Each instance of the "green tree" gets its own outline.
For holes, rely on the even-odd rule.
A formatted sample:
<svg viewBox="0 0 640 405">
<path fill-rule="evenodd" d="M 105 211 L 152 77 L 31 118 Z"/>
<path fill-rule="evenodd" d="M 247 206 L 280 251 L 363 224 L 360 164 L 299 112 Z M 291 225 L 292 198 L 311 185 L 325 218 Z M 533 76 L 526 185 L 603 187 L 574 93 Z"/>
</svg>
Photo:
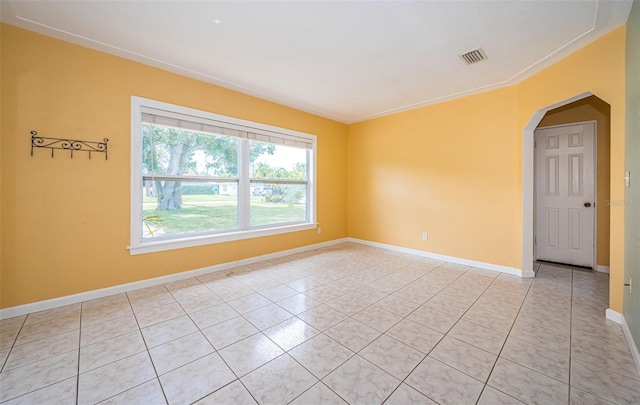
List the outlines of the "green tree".
<svg viewBox="0 0 640 405">
<path fill-rule="evenodd" d="M 254 177 L 265 178 L 289 178 L 289 173 L 286 169 L 279 167 L 274 167 L 264 162 L 258 162 L 254 168 Z"/>
<path fill-rule="evenodd" d="M 295 164 L 293 168 L 290 172 L 290 178 L 302 180 L 306 179 L 307 175 L 307 172 L 306 163 L 302 162 L 299 162 Z"/>
<path fill-rule="evenodd" d="M 169 175 L 206 175 L 220 177 L 227 177 L 236 176 L 238 171 L 238 139 L 168 127 L 144 124 L 142 152 L 144 174 Z M 154 184 L 158 210 L 175 210 L 182 208 L 181 181 L 164 181 L 156 180 Z M 264 153 L 274 154 L 275 146 L 270 144 L 260 144 L 252 147 L 249 152 L 249 159 L 251 163 Z M 195 159 L 195 151 L 201 151 L 206 155 L 204 171 Z"/>
<path fill-rule="evenodd" d="M 254 171 L 254 177 L 278 179 L 295 179 L 304 180 L 306 177 L 306 163 L 300 162 L 295 164 L 291 171 L 289 171 L 282 167 L 274 167 L 264 162 L 259 162 L 255 164 Z"/>
<path fill-rule="evenodd" d="M 253 176 L 256 177 L 268 179 L 292 179 L 303 180 L 307 178 L 306 165 L 304 162 L 297 162 L 290 171 L 282 167 L 274 167 L 264 162 L 259 162 L 254 165 Z M 263 197 L 264 200 L 270 202 L 279 202 L 285 200 L 288 194 L 291 202 L 297 202 L 301 200 L 303 193 L 301 190 L 297 190 L 291 193 L 290 192 L 290 186 L 279 184 L 269 184 L 272 193 Z"/>
</svg>

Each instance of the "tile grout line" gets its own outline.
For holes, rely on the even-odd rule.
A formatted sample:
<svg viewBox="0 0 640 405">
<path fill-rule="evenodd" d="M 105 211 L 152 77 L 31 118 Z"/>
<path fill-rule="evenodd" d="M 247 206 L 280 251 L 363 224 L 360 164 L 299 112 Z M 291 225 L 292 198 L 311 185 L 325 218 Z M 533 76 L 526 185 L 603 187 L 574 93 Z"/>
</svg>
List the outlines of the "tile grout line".
<svg viewBox="0 0 640 405">
<path fill-rule="evenodd" d="M 495 281 L 499 276 L 499 274 L 497 277 L 493 278 L 493 279 L 482 292 L 467 309 L 449 329 L 446 333 L 444 333 L 442 338 L 435 344 L 434 345 L 425 356 L 411 371 L 401 382 L 401 386 L 406 380 L 415 370 L 429 355 L 445 337 L 447 337 L 450 331 L 459 323 L 462 318 L 471 308 L 484 294 Z M 441 292 L 448 287 L 452 285 L 455 281 L 459 279 L 465 274 L 473 267 L 469 265 L 469 269 L 462 273 L 448 284 L 444 287 L 437 293 L 428 300 L 425 303 L 432 299 L 431 298 L 435 297 Z M 493 367 L 495 367 L 495 362 L 494 365 L 485 382 L 483 383 L 483 387 L 480 393 L 476 402 L 476 403 L 479 401 L 482 394 L 483 393 L 488 381 L 490 375 L 493 370 Z M 439 360 L 432 357 L 435 360 L 442 364 L 444 364 L 449 367 L 456 369 L 456 370 L 477 380 L 478 379 L 474 377 L 445 363 Z M 435 402 L 435 399 L 431 398 L 415 388 L 414 389 L 419 392 L 431 399 Z M 477 347 L 474 345 L 468 344 L 474 347 Z M 413 388 L 411 385 L 407 384 L 408 386 Z M 408 316 L 412 313 L 416 311 L 415 310 L 409 314 Z M 386 401 L 393 393 L 385 400 Z M 456 338 L 452 337 L 450 338 L 454 339 Z M 484 350 L 480 348 L 479 348 L 477 349 Z M 437 267 L 437 268 L 442 266 L 442 265 Z M 459 301 L 454 300 L 454 301 L 459 302 Z M 424 325 L 422 325 L 426 327 L 428 326 Z M 506 343 L 506 339 L 505 337 L 505 341 Z M 432 271 L 435 270 L 434 268 Z M 423 303 L 421 306 L 424 305 Z M 462 342 L 465 343 L 467 342 Z M 496 360 L 497 362 L 497 357 Z"/>
<path fill-rule="evenodd" d="M 0 374 L 7 371 L 3 369 L 5 368 L 11 354 L 11 353 L 16 345 L 18 339 L 26 323 L 27 319 L 29 315 L 26 315 L 20 326 L 16 335 L 11 345 L 8 350 L 7 355 L 7 356 L 2 364 L 2 367 L 0 367 Z"/>
<path fill-rule="evenodd" d="M 153 368 L 157 380 L 162 392 L 164 398 L 167 404 L 169 403 L 165 390 L 160 380 L 159 375 L 157 371 L 156 366 L 151 356 L 147 342 L 142 333 L 142 329 L 140 326 L 137 316 L 130 299 L 129 294 L 125 293 L 126 298 L 132 312 L 135 320 L 138 327 L 138 332 L 145 346 L 146 353 Z M 111 398 L 115 396 L 146 383 L 149 381 L 145 381 L 138 385 L 129 389 L 129 390 L 123 391 L 112 396 Z M 164 287 L 164 284 L 161 285 Z"/>
<path fill-rule="evenodd" d="M 571 304 L 571 308 L 570 339 L 570 347 L 569 370 L 569 382 L 571 382 L 571 368 L 573 360 L 572 352 L 573 338 L 573 298 L 574 296 L 573 291 L 574 289 L 575 271 L 586 272 L 583 270 L 577 270 L 572 268 Z M 610 370 L 607 368 L 602 368 L 597 365 L 590 362 L 584 360 L 580 360 L 576 359 L 576 360 L 581 361 L 593 367 L 604 370 L 608 372 L 629 378 L 633 378 L 622 373 Z M 585 389 L 575 388 L 608 403 L 613 403 L 608 399 L 603 398 L 597 394 L 589 391 Z M 569 398 L 571 394 L 571 389 L 573 386 L 569 383 Z M 611 348 L 608 350 L 614 350 L 618 351 L 617 349 Z M 571 404 L 570 397 L 569 399 L 569 404 Z M 590 272 L 595 274 L 595 271 Z"/>
<path fill-rule="evenodd" d="M 330 308 L 342 314 L 347 316 L 346 318 L 329 327 L 324 330 L 319 329 L 314 327 L 316 329 L 320 332 L 315 336 L 309 339 L 290 349 L 284 353 L 288 355 L 298 364 L 302 367 L 314 377 L 319 381 L 301 393 L 290 401 L 288 403 L 292 402 L 303 395 L 317 385 L 321 384 L 326 387 L 332 392 L 348 404 L 350 403 L 333 389 L 322 381 L 328 376 L 347 362 L 359 354 L 355 352 L 330 336 L 324 333 L 333 327 L 338 325 L 346 319 L 352 317 L 332 307 L 327 305 Z M 314 373 L 309 370 L 294 357 L 288 353 L 290 351 L 314 338 L 319 335 L 322 335 L 330 339 L 346 349 L 353 353 L 353 354 L 340 363 L 322 378 L 318 378 Z M 338 296 L 332 298 L 322 303 L 318 306 L 325 304 L 328 302 L 344 296 L 352 291 L 347 291 Z M 368 267 L 360 271 L 351 274 L 355 274 L 373 267 L 373 265 L 368 265 Z M 370 307 L 374 305 L 374 303 L 372 303 L 362 310 L 357 312 L 357 313 L 361 312 Z M 299 314 L 294 314 L 294 318 L 295 317 L 306 323 L 304 320 L 298 317 Z M 379 279 L 385 276 L 379 278 L 371 281 L 371 282 L 379 280 Z M 329 283 L 324 283 L 321 285 L 326 285 Z M 336 280 L 342 279 L 341 277 Z M 309 325 L 313 327 L 313 325 L 309 324 Z M 379 300 L 374 302 L 381 301 Z M 359 288 L 363 286 L 357 287 Z"/>
<path fill-rule="evenodd" d="M 425 355 L 418 364 L 412 368 L 410 372 L 401 380 L 399 385 L 383 400 L 383 403 L 387 401 L 400 386 L 404 385 L 406 380 L 415 370 L 429 355 L 448 333 L 448 330 L 433 346 L 427 353 L 425 353 L 403 342 L 400 342 Z M 419 306 L 410 312 L 403 318 L 399 321 L 395 323 L 392 327 L 387 329 L 387 331 L 394 327 L 396 325 L 404 320 L 412 321 L 407 318 L 412 314 L 445 289 L 453 284 L 456 280 L 460 279 L 463 275 L 469 271 L 468 269 L 460 274 L 428 299 L 423 304 L 419 304 Z M 439 265 L 415 280 L 412 283 L 441 267 L 448 263 L 444 262 Z M 392 295 L 409 285 L 410 283 L 396 290 L 389 294 L 387 294 L 387 297 Z M 392 374 L 373 363 L 369 362 L 370 363 L 384 372 L 390 375 Z M 358 352 L 357 351 L 356 355 L 377 340 L 379 337 L 372 342 L 371 342 Z M 449 314 L 430 308 L 428 309 L 451 316 Z M 448 329 L 450 330 L 454 327 L 461 318 L 461 317 Z M 439 333 L 441 333 L 434 329 L 416 322 L 422 326 L 433 330 Z M 386 335 L 386 331 L 381 334 L 398 341 L 391 336 Z M 428 396 L 418 390 L 416 390 L 426 397 L 432 399 Z M 367 359 L 363 357 L 364 360 L 368 361 Z M 413 388 L 412 386 L 407 384 L 408 386 Z M 376 303 L 370 305 L 372 306 Z M 375 302 L 381 301 L 379 300 Z M 392 377 L 396 377 L 392 375 Z"/>
<path fill-rule="evenodd" d="M 567 404 L 571 405 L 571 378 L 572 360 L 573 329 L 573 314 L 574 282 L 574 271 L 575 270 L 571 269 L 571 286 L 570 291 L 571 297 L 570 301 L 569 330 L 569 349 L 568 378 L 568 399 Z"/>
<path fill-rule="evenodd" d="M 17 335 L 13 342 L 5 360 L 2 367 L 3 368 L 5 367 L 10 355 L 14 348 L 36 342 L 55 336 L 66 333 L 73 332 L 74 330 L 67 331 L 58 333 L 28 342 L 21 345 L 16 345 L 19 336 L 23 329 L 27 319 L 30 314 L 27 314 L 20 327 Z M 28 395 L 32 393 L 51 386 L 66 380 L 67 380 L 73 377 L 69 377 L 62 380 L 44 385 L 34 390 L 24 393 L 12 398 L 6 399 L 3 403 Z M 60 353 L 55 356 L 51 356 L 41 360 L 32 361 L 32 362 L 18 366 L 12 369 L 12 370 L 22 368 L 47 359 L 72 352 L 76 349 L 74 349 L 61 353 Z M 2 374 L 11 371 L 11 370 L 2 370 L 0 373 L 0 379 Z M 76 373 L 76 404 L 77 402 L 77 379 L 78 375 Z M 80 332 L 80 329 L 77 330 Z"/>
<path fill-rule="evenodd" d="M 419 392 L 426 397 L 435 401 L 434 399 L 423 393 L 405 382 L 408 377 L 420 366 L 429 355 L 437 346 L 448 334 L 451 329 L 462 319 L 463 313 L 453 325 L 449 329 L 445 334 L 444 332 L 442 336 L 425 355 L 418 364 L 412 368 L 410 372 L 401 380 L 399 385 L 384 399 L 383 403 L 387 401 L 399 387 L 405 384 Z M 463 272 L 442 288 L 435 294 L 422 304 L 408 314 L 400 321 L 398 323 L 402 321 L 408 319 L 406 318 L 416 311 L 422 306 L 435 297 L 441 292 L 448 287 L 452 285 L 455 281 L 459 279 L 471 269 L 469 265 L 469 269 Z M 434 271 L 438 268 L 446 264 L 445 262 L 425 274 L 425 276 L 430 273 Z M 388 372 L 380 367 L 372 363 L 372 364 L 388 374 Z M 483 294 L 493 282 L 493 281 L 483 290 Z M 406 345 L 414 349 L 422 353 L 425 353 L 409 345 Z M 393 337 L 386 335 L 386 331 L 383 334 L 393 339 Z M 430 308 L 431 310 L 444 313 L 431 308 Z M 474 303 L 480 298 L 481 294 L 474 302 Z M 464 312 L 466 313 L 470 308 L 473 304 Z M 445 364 L 436 359 L 433 359 L 443 364 Z M 421 325 L 431 329 L 433 329 L 425 325 Z M 433 330 L 439 333 L 441 333 L 434 329 Z M 447 366 L 451 367 L 455 369 L 454 367 L 447 365 Z M 397 290 L 393 292 L 400 291 Z M 391 329 L 390 327 L 387 331 Z M 372 341 L 369 345 L 373 343 Z M 446 315 L 449 314 L 443 313 Z M 388 295 L 392 295 L 392 293 Z M 398 324 L 396 323 L 394 326 Z M 367 360 L 366 358 L 363 359 Z M 474 378 L 476 377 L 471 377 Z"/>
<path fill-rule="evenodd" d="M 82 301 L 80 304 L 79 328 L 78 333 L 79 334 L 78 339 L 78 359 L 76 379 L 76 405 L 80 404 L 79 403 L 80 383 L 80 363 L 81 359 L 82 339 L 82 323 L 84 304 Z"/>
<path fill-rule="evenodd" d="M 286 352 L 283 354 L 288 354 L 292 359 L 318 380 L 318 382 L 314 384 L 289 402 L 290 403 L 294 401 L 308 391 L 318 384 L 321 384 L 326 387 L 335 394 L 342 399 L 348 404 L 350 403 L 334 390 L 326 384 L 322 380 L 331 374 L 347 362 L 356 356 L 359 356 L 359 353 L 367 347 L 372 343 L 379 339 L 382 335 L 388 336 L 388 337 L 394 339 L 386 334 L 386 331 L 381 333 L 382 334 L 368 344 L 358 352 L 355 352 L 330 336 L 326 335 L 326 333 L 325 332 L 333 327 L 338 325 L 346 319 L 352 318 L 352 316 L 351 316 L 331 307 L 329 307 L 347 316 L 348 317 L 344 319 L 332 326 L 323 331 L 320 331 L 319 335 L 321 334 L 335 342 L 353 353 L 353 355 L 349 357 L 339 364 L 328 373 L 321 379 L 319 378 L 304 366 L 303 364 L 299 363 L 297 359 L 289 354 L 289 351 L 303 344 L 316 337 L 317 335 L 306 341 L 301 343 L 288 351 L 284 351 Z M 369 308 L 374 306 L 375 304 L 376 303 L 398 291 L 403 288 L 407 286 L 406 285 L 401 288 L 397 290 L 396 290 L 392 293 L 388 293 L 385 297 L 378 300 L 373 303 L 369 303 L 369 305 L 360 311 L 356 312 L 356 314 L 361 312 Z M 385 373 L 390 375 L 392 377 L 397 379 L 396 377 L 392 375 L 387 371 L 385 370 L 361 356 L 362 358 L 373 366 L 381 370 Z M 386 402 L 391 395 L 401 386 L 404 380 L 401 380 L 399 385 L 385 398 L 384 397 L 383 403 Z M 389 328 L 388 327 L 387 331 L 392 328 L 400 322 L 406 319 L 406 316 L 401 319 L 401 320 L 397 322 Z M 351 291 L 348 291 L 343 294 L 337 297 L 335 297 L 329 300 L 330 301 L 338 298 L 344 296 L 350 292 Z M 370 283 L 376 281 L 385 276 L 383 276 L 379 278 L 371 281 Z M 412 349 L 417 350 L 417 349 L 411 347 L 412 346 L 407 345 L 407 346 L 412 348 Z M 366 269 L 364 269 L 360 271 L 365 271 L 368 269 L 364 268 Z M 293 316 L 297 318 L 297 314 Z M 409 266 L 405 266 L 401 268 L 404 268 Z M 436 270 L 435 269 L 435 268 L 431 270 L 430 271 Z M 364 286 L 359 286 L 358 288 L 365 286 L 363 285 Z M 374 266 L 370 266 L 368 267 L 372 267 Z M 387 292 L 381 291 L 385 293 Z M 303 322 L 305 321 L 301 319 Z M 418 363 L 417 367 L 420 363 Z M 425 275 L 428 274 L 427 272 Z M 367 326 L 369 325 L 364 324 Z M 375 331 L 379 332 L 378 330 Z M 374 329 L 376 328 L 371 328 Z M 425 357 L 426 359 L 426 354 Z"/>
<path fill-rule="evenodd" d="M 233 380 L 201 398 L 195 400 L 194 403 L 220 390 L 236 381 L 240 381 L 240 379 L 231 368 L 224 359 L 218 352 L 218 351 L 205 336 L 203 331 L 189 315 L 185 310 L 185 315 L 180 315 L 183 316 L 187 315 L 197 329 L 197 330 L 193 332 L 183 336 L 173 339 L 154 347 L 159 347 L 166 344 L 173 342 L 187 336 L 200 333 L 204 337 L 207 342 L 213 349 L 213 353 L 206 354 L 190 361 L 166 372 L 165 374 L 172 372 L 189 364 L 191 364 L 199 360 L 212 354 L 217 354 L 229 369 L 233 373 L 236 378 Z M 146 341 L 143 335 L 143 340 L 148 353 L 159 383 L 166 401 L 169 403 L 168 399 L 164 391 L 164 387 L 160 380 L 160 376 L 157 372 L 153 359 L 150 354 L 150 350 L 147 345 Z M 213 326 L 226 321 L 223 321 L 216 324 L 212 325 Z M 176 304 L 177 302 L 180 306 L 180 302 L 176 300 Z M 164 322 L 161 322 L 155 325 L 157 325 Z M 248 337 L 254 336 L 254 334 Z"/>
<path fill-rule="evenodd" d="M 169 292 L 176 301 L 176 302 L 182 309 L 197 329 L 196 333 L 200 332 L 207 342 L 211 346 L 214 351 L 213 353 L 217 354 L 226 366 L 231 372 L 235 377 L 235 379 L 219 387 L 215 390 L 207 394 L 203 397 L 195 400 L 193 403 L 197 402 L 211 395 L 232 384 L 237 381 L 238 381 L 254 400 L 257 404 L 258 401 L 241 380 L 241 377 L 237 375 L 235 371 L 229 365 L 222 355 L 220 355 L 219 351 L 209 340 L 206 336 L 201 328 L 191 316 L 185 309 L 180 302 L 176 298 L 171 291 L 167 289 Z M 228 305 L 232 310 L 236 312 L 237 316 L 233 318 L 240 317 L 244 319 L 249 322 L 240 312 L 230 305 L 229 305 L 227 300 L 225 300 L 220 297 L 204 283 L 196 277 L 193 277 L 202 285 L 203 285 L 212 293 L 218 298 L 222 300 L 222 304 Z M 192 363 L 205 357 L 211 354 L 208 354 L 188 362 L 168 372 L 173 371 Z M 249 338 L 261 332 L 259 329 L 257 332 L 238 341 L 228 345 L 224 347 L 230 346 L 241 341 Z M 206 328 L 211 327 L 225 322 L 227 321 L 222 321 L 210 326 Z M 210 308 L 217 305 L 213 305 L 202 309 L 203 310 Z M 230 275 L 234 272 L 230 272 L 226 277 L 233 277 Z M 160 382 L 160 385 L 164 394 L 164 388 Z M 165 401 L 166 399 L 168 404 L 169 402 L 167 398 L 165 393 Z M 176 339 L 169 341 L 171 342 L 181 338 Z M 251 370 L 248 374 L 255 370 Z M 241 296 L 236 298 L 242 298 Z M 269 361 L 275 360 L 275 358 Z M 170 342 L 166 342 L 165 344 Z M 275 357 L 278 358 L 279 356 Z M 158 378 L 159 381 L 159 375 Z"/>
<path fill-rule="evenodd" d="M 236 378 L 224 385 L 219 387 L 215 390 L 207 394 L 203 397 L 195 400 L 193 403 L 197 402 L 211 395 L 232 384 L 236 381 L 240 383 L 247 392 L 253 398 L 256 403 L 258 402 L 254 395 L 245 385 L 241 380 L 241 377 L 237 375 L 235 371 L 231 368 L 227 361 L 219 352 L 219 351 L 209 340 L 206 336 L 203 331 L 200 327 L 191 316 L 184 308 L 176 298 L 176 302 L 178 303 L 185 313 L 193 323 L 197 329 L 198 332 L 206 339 L 208 344 L 210 344 L 215 354 L 217 354 L 225 365 L 231 372 Z M 244 319 L 250 323 L 240 312 L 230 305 L 229 306 L 228 301 L 220 297 L 204 283 L 197 278 L 196 279 L 218 298 L 222 300 L 222 303 L 228 306 L 240 317 Z M 255 333 L 242 339 L 237 342 L 232 343 L 224 347 L 228 347 L 238 342 L 249 338 L 261 332 L 259 329 L 258 332 Z M 179 368 L 192 363 L 209 355 L 208 353 L 207 355 L 198 358 L 187 363 L 173 370 L 177 370 Z M 206 329 L 213 326 L 226 322 L 227 321 L 223 321 L 207 327 Z M 227 274 L 227 277 L 232 277 L 233 271 Z M 265 364 L 269 363 L 271 361 L 276 360 L 274 358 Z M 202 309 L 203 310 L 217 305 L 213 305 L 213 306 Z M 162 388 L 164 393 L 164 387 L 160 384 Z M 248 373 L 244 375 L 246 375 L 255 370 L 255 369 Z M 169 403 L 168 399 L 166 403 Z M 251 271 L 256 271 L 255 269 Z M 231 318 L 233 319 L 237 317 Z M 236 297 L 241 298 L 243 297 Z M 267 335 L 262 334 L 265 336 Z M 278 358 L 279 356 L 275 357 Z M 175 300 L 175 295 L 174 298 Z M 194 311 L 197 312 L 199 311 Z M 166 395 L 165 398 L 166 400 Z"/>
<path fill-rule="evenodd" d="M 518 309 L 518 311 L 509 330 L 506 334 L 505 339 L 497 355 L 496 360 L 491 368 L 486 381 L 476 402 L 476 405 L 479 401 L 487 386 L 489 386 L 494 389 L 520 402 L 520 400 L 494 387 L 489 385 L 489 380 L 494 371 L 501 354 L 515 324 L 524 304 L 535 281 L 534 279 L 529 285 Z"/>
</svg>

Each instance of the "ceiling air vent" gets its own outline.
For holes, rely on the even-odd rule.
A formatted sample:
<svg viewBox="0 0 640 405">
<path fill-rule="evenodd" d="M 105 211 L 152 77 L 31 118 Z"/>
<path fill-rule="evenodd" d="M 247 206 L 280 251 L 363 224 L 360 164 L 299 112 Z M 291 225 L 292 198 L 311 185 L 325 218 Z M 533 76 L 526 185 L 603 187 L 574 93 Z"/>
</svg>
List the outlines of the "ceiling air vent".
<svg viewBox="0 0 640 405">
<path fill-rule="evenodd" d="M 464 62 L 468 65 L 469 65 L 483 61 L 487 59 L 487 57 L 485 53 L 482 48 L 478 48 L 478 49 L 465 53 L 459 56 L 464 60 Z"/>
</svg>

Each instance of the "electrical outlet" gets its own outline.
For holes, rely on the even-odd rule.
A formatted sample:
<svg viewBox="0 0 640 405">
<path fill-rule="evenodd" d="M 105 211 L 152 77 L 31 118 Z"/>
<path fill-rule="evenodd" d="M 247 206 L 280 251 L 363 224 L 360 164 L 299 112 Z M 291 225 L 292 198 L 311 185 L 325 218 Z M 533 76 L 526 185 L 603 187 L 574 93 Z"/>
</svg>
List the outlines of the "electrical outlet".
<svg viewBox="0 0 640 405">
<path fill-rule="evenodd" d="M 317 227 L 317 233 L 320 234 L 322 233 L 322 231 L 321 227 Z"/>
<path fill-rule="evenodd" d="M 428 240 L 428 234 L 427 232 L 423 232 L 422 237 L 423 240 Z"/>
</svg>

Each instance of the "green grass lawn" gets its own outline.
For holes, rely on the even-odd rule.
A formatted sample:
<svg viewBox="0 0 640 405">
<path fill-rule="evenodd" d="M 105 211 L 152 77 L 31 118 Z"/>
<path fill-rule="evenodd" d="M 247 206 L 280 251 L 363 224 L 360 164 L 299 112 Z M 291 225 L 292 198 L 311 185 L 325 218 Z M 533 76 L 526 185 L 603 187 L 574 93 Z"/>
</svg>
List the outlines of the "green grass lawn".
<svg viewBox="0 0 640 405">
<path fill-rule="evenodd" d="M 252 226 L 259 226 L 274 223 L 294 222 L 299 221 L 304 221 L 306 217 L 305 204 L 267 203 L 257 202 L 259 203 L 252 204 L 250 213 Z"/>
<path fill-rule="evenodd" d="M 147 222 L 151 227 L 156 229 L 153 236 L 158 236 L 162 234 L 175 234 L 216 230 L 232 229 L 237 227 L 238 216 L 235 197 L 212 195 L 184 195 L 182 208 L 178 210 L 156 210 L 156 201 L 152 198 L 144 197 L 143 217 L 156 216 L 157 220 Z M 251 226 L 258 226 L 277 223 L 304 221 L 306 214 L 304 204 L 273 203 L 262 202 L 259 197 L 252 197 L 251 202 Z"/>
</svg>

